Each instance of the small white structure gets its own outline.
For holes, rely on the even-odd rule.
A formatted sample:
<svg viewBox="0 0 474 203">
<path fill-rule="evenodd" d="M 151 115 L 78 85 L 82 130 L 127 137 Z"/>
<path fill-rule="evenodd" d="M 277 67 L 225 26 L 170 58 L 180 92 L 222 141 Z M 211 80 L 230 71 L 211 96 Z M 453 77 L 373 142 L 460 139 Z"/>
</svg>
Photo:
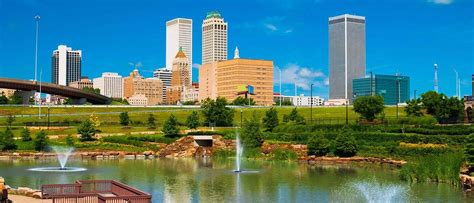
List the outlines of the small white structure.
<svg viewBox="0 0 474 203">
<path fill-rule="evenodd" d="M 134 95 L 131 97 L 127 98 L 127 102 L 128 101 L 130 105 L 137 106 L 144 106 L 148 104 L 148 98 L 144 95 Z"/>
<path fill-rule="evenodd" d="M 108 72 L 104 72 L 101 77 L 93 79 L 93 87 L 96 88 L 100 89 L 100 93 L 108 97 L 115 98 L 122 98 L 123 96 L 123 83 L 122 76 L 117 73 Z"/>
</svg>

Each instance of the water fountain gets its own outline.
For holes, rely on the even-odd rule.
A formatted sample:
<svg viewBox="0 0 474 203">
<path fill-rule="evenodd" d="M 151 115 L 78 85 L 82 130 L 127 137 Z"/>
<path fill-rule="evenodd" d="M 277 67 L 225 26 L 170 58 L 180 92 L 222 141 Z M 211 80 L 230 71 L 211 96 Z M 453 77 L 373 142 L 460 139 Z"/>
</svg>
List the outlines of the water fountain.
<svg viewBox="0 0 474 203">
<path fill-rule="evenodd" d="M 238 173 L 242 172 L 241 167 L 241 159 L 243 151 L 243 147 L 241 143 L 239 133 L 237 133 L 236 136 L 236 170 L 235 168 L 234 172 Z"/>
<path fill-rule="evenodd" d="M 70 147 L 53 146 L 52 149 L 56 154 L 58 161 L 60 165 L 59 167 L 47 167 L 33 168 L 29 169 L 30 171 L 49 172 L 76 172 L 88 170 L 84 168 L 72 167 L 66 167 L 66 165 L 70 156 L 74 150 L 74 148 Z"/>
<path fill-rule="evenodd" d="M 348 183 L 345 187 L 338 190 L 334 196 L 334 201 L 345 202 L 357 202 L 380 203 L 403 202 L 407 202 L 410 198 L 408 193 L 409 189 L 404 185 L 386 183 L 382 183 L 374 179 L 368 180 L 352 182 Z"/>
</svg>

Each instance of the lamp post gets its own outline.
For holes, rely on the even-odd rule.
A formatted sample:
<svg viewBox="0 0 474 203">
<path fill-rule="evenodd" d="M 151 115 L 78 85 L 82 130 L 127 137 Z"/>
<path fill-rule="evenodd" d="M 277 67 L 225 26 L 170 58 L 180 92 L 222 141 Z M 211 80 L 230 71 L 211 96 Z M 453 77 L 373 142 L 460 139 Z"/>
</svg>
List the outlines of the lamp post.
<svg viewBox="0 0 474 203">
<path fill-rule="evenodd" d="M 243 111 L 241 108 L 240 115 L 240 128 L 242 128 L 243 120 Z"/>
<path fill-rule="evenodd" d="M 348 105 L 349 101 L 347 98 L 345 103 L 346 105 L 346 126 L 348 126 Z"/>
<path fill-rule="evenodd" d="M 313 85 L 315 84 L 311 84 L 311 88 L 310 92 L 311 90 L 310 97 L 310 122 L 312 125 L 313 117 L 312 111 L 313 103 Z"/>
<path fill-rule="evenodd" d="M 39 28 L 39 24 L 40 16 L 38 15 L 37 14 L 34 18 L 36 22 L 36 26 L 35 43 L 35 74 L 34 78 L 35 77 L 34 81 L 36 82 L 37 80 L 37 61 L 38 45 L 38 38 Z"/>
<path fill-rule="evenodd" d="M 281 73 L 281 69 L 277 67 L 279 72 L 279 81 L 280 79 L 279 84 L 279 90 L 280 96 L 279 101 L 280 105 L 279 103 L 280 108 L 282 105 L 282 82 L 281 77 L 282 77 Z"/>
</svg>

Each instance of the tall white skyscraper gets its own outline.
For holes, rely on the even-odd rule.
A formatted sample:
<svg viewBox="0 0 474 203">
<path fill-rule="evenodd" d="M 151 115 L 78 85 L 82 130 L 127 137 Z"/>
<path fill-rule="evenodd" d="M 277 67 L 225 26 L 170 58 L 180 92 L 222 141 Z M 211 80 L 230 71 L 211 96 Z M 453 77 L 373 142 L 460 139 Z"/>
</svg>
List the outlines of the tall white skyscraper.
<svg viewBox="0 0 474 203">
<path fill-rule="evenodd" d="M 117 73 L 105 72 L 104 72 L 101 77 L 93 79 L 93 87 L 96 88 L 100 89 L 100 93 L 108 97 L 115 98 L 122 98 L 123 96 L 123 85 L 122 76 Z"/>
<path fill-rule="evenodd" d="M 173 61 L 176 55 L 181 48 L 189 60 L 189 73 L 191 78 L 192 76 L 192 33 L 192 20 L 184 18 L 177 18 L 166 22 L 166 69 L 171 70 L 173 65 Z"/>
<path fill-rule="evenodd" d="M 82 50 L 72 50 L 72 48 L 65 45 L 59 45 L 57 50 L 54 51 L 52 55 L 52 83 L 67 86 L 71 82 L 77 81 L 81 79 L 81 74 Z"/>
<path fill-rule="evenodd" d="M 360 78 L 365 76 L 366 66 L 366 47 L 365 28 L 366 24 L 365 17 L 346 14 L 329 18 L 329 99 L 339 99 L 352 100 L 354 96 L 352 90 L 352 84 L 354 79 Z"/>
<path fill-rule="evenodd" d="M 211 63 L 215 61 L 227 60 L 228 32 L 228 25 L 221 16 L 219 12 L 213 11 L 208 13 L 202 24 L 202 64 L 206 64 Z"/>
</svg>

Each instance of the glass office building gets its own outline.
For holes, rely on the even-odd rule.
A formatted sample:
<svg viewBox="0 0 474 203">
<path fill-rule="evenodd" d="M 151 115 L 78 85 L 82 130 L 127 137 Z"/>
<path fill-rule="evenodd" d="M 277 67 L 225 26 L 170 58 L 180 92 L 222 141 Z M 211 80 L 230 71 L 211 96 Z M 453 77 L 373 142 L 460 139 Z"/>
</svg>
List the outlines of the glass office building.
<svg viewBox="0 0 474 203">
<path fill-rule="evenodd" d="M 370 77 L 355 79 L 353 81 L 353 97 L 354 99 L 359 96 L 380 95 L 384 98 L 384 103 L 387 105 L 395 105 L 398 103 L 404 103 L 410 99 L 410 78 L 406 76 L 388 75 L 374 75 L 372 78 Z"/>
</svg>

